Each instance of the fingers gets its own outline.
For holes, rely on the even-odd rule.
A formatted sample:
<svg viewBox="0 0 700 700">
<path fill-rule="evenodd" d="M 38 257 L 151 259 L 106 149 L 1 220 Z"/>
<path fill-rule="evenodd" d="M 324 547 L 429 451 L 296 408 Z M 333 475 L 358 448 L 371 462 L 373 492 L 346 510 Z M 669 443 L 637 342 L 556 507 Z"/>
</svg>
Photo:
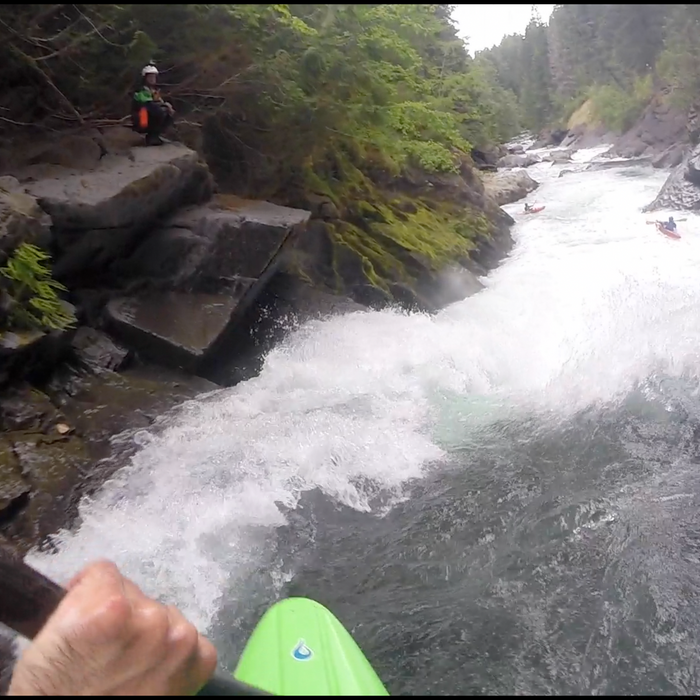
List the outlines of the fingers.
<svg viewBox="0 0 700 700">
<path fill-rule="evenodd" d="M 56 694 L 84 693 L 101 694 L 195 694 L 213 674 L 217 660 L 216 650 L 174 606 L 166 606 L 150 598 L 131 580 L 121 575 L 113 562 L 97 561 L 88 566 L 69 582 L 67 594 L 47 624 L 24 655 L 18 673 L 12 676 L 14 688 L 49 688 Z"/>
<path fill-rule="evenodd" d="M 166 676 L 175 676 L 178 669 L 182 669 L 180 682 L 191 685 L 194 693 L 210 678 L 216 667 L 217 653 L 212 644 L 199 634 L 197 630 L 176 607 L 164 605 L 146 595 L 133 581 L 119 573 L 117 568 L 111 562 L 98 562 L 88 571 L 84 579 L 100 583 L 106 580 L 117 589 L 116 582 L 112 579 L 115 575 L 119 578 L 120 599 L 109 606 L 109 612 L 118 608 L 118 614 L 125 618 L 119 620 L 120 625 L 110 618 L 109 622 L 122 636 L 122 652 L 130 658 L 132 671 L 147 670 L 157 663 Z"/>
<path fill-rule="evenodd" d="M 210 640 L 199 634 L 198 652 L 199 658 L 199 666 L 196 670 L 195 676 L 199 684 L 196 688 L 195 692 L 199 691 L 209 679 L 213 676 L 217 666 L 218 654 L 216 649 Z"/>
<path fill-rule="evenodd" d="M 97 643 L 105 641 L 117 635 L 128 619 L 131 609 L 131 604 L 126 594 L 124 585 L 125 581 L 114 564 L 108 561 L 97 561 L 84 568 L 69 584 L 69 591 L 54 614 L 55 629 L 68 637 L 82 636 L 85 629 L 90 629 L 90 636 Z"/>
<path fill-rule="evenodd" d="M 167 661 L 163 666 L 165 673 L 181 675 L 181 681 L 190 685 L 192 693 L 196 693 L 214 673 L 217 661 L 217 653 L 211 642 L 204 638 L 176 607 L 168 606 L 169 627 Z"/>
<path fill-rule="evenodd" d="M 108 560 L 97 560 L 87 565 L 75 576 L 71 580 L 66 587 L 69 591 L 86 581 L 94 581 L 101 580 L 108 584 L 110 580 L 120 584 L 123 577 L 114 563 Z"/>
</svg>

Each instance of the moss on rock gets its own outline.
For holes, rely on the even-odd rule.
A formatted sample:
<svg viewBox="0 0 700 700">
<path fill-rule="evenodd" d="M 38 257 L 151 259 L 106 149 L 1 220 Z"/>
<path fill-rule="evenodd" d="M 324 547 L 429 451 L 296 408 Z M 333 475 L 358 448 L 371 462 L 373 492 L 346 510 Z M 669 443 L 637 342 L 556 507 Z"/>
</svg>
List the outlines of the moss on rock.
<svg viewBox="0 0 700 700">
<path fill-rule="evenodd" d="M 467 261 L 482 242 L 488 241 L 505 221 L 497 221 L 495 213 L 501 211 L 484 193 L 481 181 L 468 164 L 463 169 L 466 175 L 431 175 L 417 170 L 399 177 L 385 175 L 372 179 L 346 157 L 339 155 L 316 169 L 308 159 L 304 176 L 307 190 L 313 195 L 326 197 L 338 208 L 340 219 L 322 224 L 331 250 L 332 265 L 319 264 L 318 255 L 307 255 L 298 259 L 297 274 L 304 279 L 322 283 L 336 292 L 350 294 L 356 286 L 372 285 L 397 301 L 395 291 L 422 286 L 443 269 L 456 261 Z M 321 229 L 313 226 L 311 234 L 317 238 Z"/>
</svg>

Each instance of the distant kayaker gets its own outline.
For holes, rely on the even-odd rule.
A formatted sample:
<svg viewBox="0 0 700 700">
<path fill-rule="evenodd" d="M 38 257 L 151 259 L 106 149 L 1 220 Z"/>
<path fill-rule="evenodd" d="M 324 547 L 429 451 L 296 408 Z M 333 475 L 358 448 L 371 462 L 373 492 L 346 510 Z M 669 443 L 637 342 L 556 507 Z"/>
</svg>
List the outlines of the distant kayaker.
<svg viewBox="0 0 700 700">
<path fill-rule="evenodd" d="M 100 561 L 87 566 L 68 584 L 68 593 L 29 647 L 24 652 L 14 668 L 8 695 L 93 695 L 148 695 L 191 696 L 196 694 L 213 675 L 217 660 L 216 650 L 175 607 L 164 605 L 146 596 L 133 582 L 121 575 L 112 562 Z"/>
<path fill-rule="evenodd" d="M 677 226 L 672 216 L 669 216 L 668 221 L 663 222 L 659 222 L 663 228 L 667 230 L 672 232 L 676 232 Z"/>
<path fill-rule="evenodd" d="M 134 130 L 146 134 L 146 146 L 152 146 L 163 145 L 161 135 L 172 123 L 175 110 L 170 103 L 164 101 L 157 86 L 158 70 L 152 63 L 143 68 L 141 73 L 142 81 L 140 88 L 133 94 L 132 105 L 132 121 Z"/>
<path fill-rule="evenodd" d="M 532 207 L 526 202 L 524 205 L 524 211 L 526 212 L 530 212 L 532 209 Z"/>
</svg>

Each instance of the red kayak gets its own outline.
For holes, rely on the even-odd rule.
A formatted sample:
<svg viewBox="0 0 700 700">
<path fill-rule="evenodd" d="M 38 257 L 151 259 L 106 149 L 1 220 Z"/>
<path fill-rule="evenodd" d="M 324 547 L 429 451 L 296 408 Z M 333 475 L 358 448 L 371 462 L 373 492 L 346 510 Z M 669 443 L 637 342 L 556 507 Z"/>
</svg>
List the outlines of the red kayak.
<svg viewBox="0 0 700 700">
<path fill-rule="evenodd" d="M 523 212 L 526 214 L 531 214 L 538 213 L 544 210 L 546 206 L 542 205 L 544 206 L 534 207 L 526 211 Z"/>
<path fill-rule="evenodd" d="M 673 231 L 666 229 L 660 222 L 656 222 L 656 226 L 659 232 L 668 237 L 674 239 L 679 239 L 681 238 L 679 234 Z"/>
</svg>

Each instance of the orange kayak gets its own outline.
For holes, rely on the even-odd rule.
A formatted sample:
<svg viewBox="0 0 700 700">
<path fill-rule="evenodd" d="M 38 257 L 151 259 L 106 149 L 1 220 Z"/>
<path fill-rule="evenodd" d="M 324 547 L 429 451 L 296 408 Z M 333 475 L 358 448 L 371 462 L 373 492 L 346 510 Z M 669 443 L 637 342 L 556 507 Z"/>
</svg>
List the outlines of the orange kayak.
<svg viewBox="0 0 700 700">
<path fill-rule="evenodd" d="M 680 235 L 676 232 L 666 229 L 660 222 L 656 222 L 656 226 L 659 232 L 668 237 L 674 239 L 681 239 Z"/>
<path fill-rule="evenodd" d="M 525 214 L 531 214 L 538 213 L 544 210 L 546 206 L 542 205 L 544 206 L 534 207 L 527 211 L 524 211 Z"/>
</svg>

